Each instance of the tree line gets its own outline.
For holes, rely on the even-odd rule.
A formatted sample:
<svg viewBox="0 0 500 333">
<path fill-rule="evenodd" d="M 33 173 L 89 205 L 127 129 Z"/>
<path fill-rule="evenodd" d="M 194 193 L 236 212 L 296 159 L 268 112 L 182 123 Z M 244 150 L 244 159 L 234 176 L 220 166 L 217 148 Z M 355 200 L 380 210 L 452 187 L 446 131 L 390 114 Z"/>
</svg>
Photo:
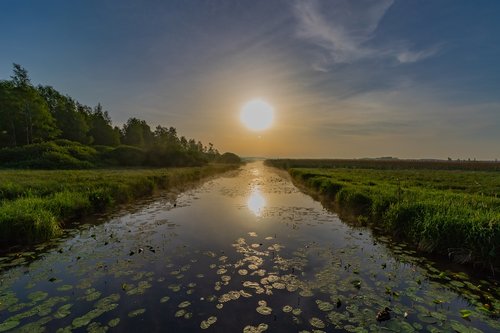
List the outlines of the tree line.
<svg viewBox="0 0 500 333">
<path fill-rule="evenodd" d="M 67 147 L 76 145 L 96 151 L 97 155 L 93 157 L 112 164 L 165 166 L 199 165 L 212 161 L 229 159 L 227 153 L 223 158 L 210 142 L 207 147 L 199 141 L 179 136 L 175 127 L 157 126 L 154 130 L 143 120 L 134 117 L 129 119 L 121 128 L 113 125 L 108 112 L 104 110 L 100 103 L 93 108 L 80 103 L 68 95 L 63 95 L 51 86 L 33 85 L 26 69 L 18 64 L 13 64 L 13 73 L 10 80 L 0 80 L 0 147 L 4 157 L 0 151 L 0 163 L 9 162 L 7 156 L 13 157 L 12 152 L 17 152 L 19 158 L 23 151 L 44 151 L 44 148 L 34 149 L 33 146 L 56 150 L 62 146 Z"/>
</svg>

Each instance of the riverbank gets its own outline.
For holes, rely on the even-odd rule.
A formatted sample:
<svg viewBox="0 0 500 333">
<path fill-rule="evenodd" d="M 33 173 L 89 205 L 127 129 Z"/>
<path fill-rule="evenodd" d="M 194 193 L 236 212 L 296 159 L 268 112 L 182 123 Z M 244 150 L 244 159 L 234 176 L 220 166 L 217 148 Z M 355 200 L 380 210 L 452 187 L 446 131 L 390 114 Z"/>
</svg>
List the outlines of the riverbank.
<svg viewBox="0 0 500 333">
<path fill-rule="evenodd" d="M 211 164 L 203 167 L 170 168 L 152 169 L 120 169 L 43 171 L 39 170 L 0 170 L 0 247 L 4 248 L 12 245 L 34 243 L 53 238 L 60 234 L 63 227 L 68 222 L 144 196 L 150 195 L 157 190 L 170 189 L 203 179 L 238 167 L 238 165 Z"/>
<path fill-rule="evenodd" d="M 496 172 L 483 172 L 432 170 L 384 170 L 349 168 L 293 168 L 287 169 L 293 180 L 335 206 L 340 212 L 351 216 L 359 223 L 371 225 L 385 232 L 414 244 L 422 251 L 445 255 L 458 262 L 487 264 L 489 268 L 500 267 L 500 200 L 497 196 L 500 183 L 500 174 Z M 280 162 L 267 161 L 268 165 L 284 168 Z"/>
</svg>

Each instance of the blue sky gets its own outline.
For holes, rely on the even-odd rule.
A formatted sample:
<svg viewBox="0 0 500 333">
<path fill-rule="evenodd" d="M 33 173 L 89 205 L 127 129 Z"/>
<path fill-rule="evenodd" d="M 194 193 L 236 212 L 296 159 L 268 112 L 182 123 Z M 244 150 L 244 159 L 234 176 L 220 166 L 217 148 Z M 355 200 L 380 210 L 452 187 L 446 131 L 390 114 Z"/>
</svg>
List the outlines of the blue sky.
<svg viewBox="0 0 500 333">
<path fill-rule="evenodd" d="M 181 134 L 214 143 L 221 151 L 229 150 L 244 155 L 307 157 L 359 157 L 396 156 L 406 158 L 468 158 L 489 159 L 500 158 L 500 1 L 404 1 L 400 0 L 360 1 L 339 0 L 323 1 L 240 0 L 232 1 L 155 1 L 41 1 L 5 0 L 0 2 L 0 79 L 11 76 L 12 63 L 16 62 L 27 68 L 34 83 L 48 84 L 88 105 L 103 104 L 117 125 L 136 115 L 154 125 L 176 126 Z M 247 130 L 238 121 L 239 108 L 251 98 L 264 98 L 276 109 L 275 125 L 266 132 L 256 133 Z"/>
</svg>

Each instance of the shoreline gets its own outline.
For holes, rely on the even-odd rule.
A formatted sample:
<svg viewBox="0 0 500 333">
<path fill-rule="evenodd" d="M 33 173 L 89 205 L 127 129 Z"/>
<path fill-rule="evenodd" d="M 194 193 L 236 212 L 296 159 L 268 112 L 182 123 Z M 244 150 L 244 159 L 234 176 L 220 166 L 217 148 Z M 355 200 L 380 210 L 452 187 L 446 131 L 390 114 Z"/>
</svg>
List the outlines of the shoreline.
<svg viewBox="0 0 500 333">
<path fill-rule="evenodd" d="M 181 187 L 239 168 L 238 164 L 211 164 L 201 167 L 132 169 L 58 170 L 45 171 L 41 170 L 4 170 L 0 171 L 3 181 L 0 185 L 0 248 L 2 252 L 16 246 L 31 245 L 59 236 L 66 225 L 75 224 L 77 220 L 122 204 L 151 195 L 160 190 L 167 190 Z"/>
<path fill-rule="evenodd" d="M 409 243 L 415 246 L 420 251 L 445 257 L 454 262 L 482 267 L 489 270 L 498 271 L 500 266 L 499 257 L 499 250 L 495 245 L 500 235 L 500 225 L 496 223 L 494 205 L 488 201 L 495 199 L 474 195 L 466 196 L 454 193 L 447 193 L 425 189 L 420 193 L 408 188 L 387 190 L 387 184 L 373 184 L 369 186 L 334 178 L 324 173 L 329 169 L 291 168 L 286 170 L 295 185 L 300 189 L 336 212 L 343 219 L 350 223 L 365 226 Z M 479 206 L 488 206 L 488 209 L 480 209 L 474 210 L 474 206 L 466 206 L 470 200 Z M 357 172 L 351 169 L 345 172 Z M 283 169 L 276 165 L 276 169 Z"/>
</svg>

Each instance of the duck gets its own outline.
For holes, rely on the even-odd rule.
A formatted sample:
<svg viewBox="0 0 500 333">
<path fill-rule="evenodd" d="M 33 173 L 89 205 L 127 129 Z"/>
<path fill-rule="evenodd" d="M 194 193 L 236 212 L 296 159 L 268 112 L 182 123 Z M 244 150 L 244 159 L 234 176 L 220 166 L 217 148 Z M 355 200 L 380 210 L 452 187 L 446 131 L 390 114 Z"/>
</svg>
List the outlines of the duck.
<svg viewBox="0 0 500 333">
<path fill-rule="evenodd" d="M 390 311 L 392 311 L 390 308 L 386 307 L 382 310 L 377 313 L 376 320 L 380 322 L 389 320 L 391 318 Z"/>
</svg>

